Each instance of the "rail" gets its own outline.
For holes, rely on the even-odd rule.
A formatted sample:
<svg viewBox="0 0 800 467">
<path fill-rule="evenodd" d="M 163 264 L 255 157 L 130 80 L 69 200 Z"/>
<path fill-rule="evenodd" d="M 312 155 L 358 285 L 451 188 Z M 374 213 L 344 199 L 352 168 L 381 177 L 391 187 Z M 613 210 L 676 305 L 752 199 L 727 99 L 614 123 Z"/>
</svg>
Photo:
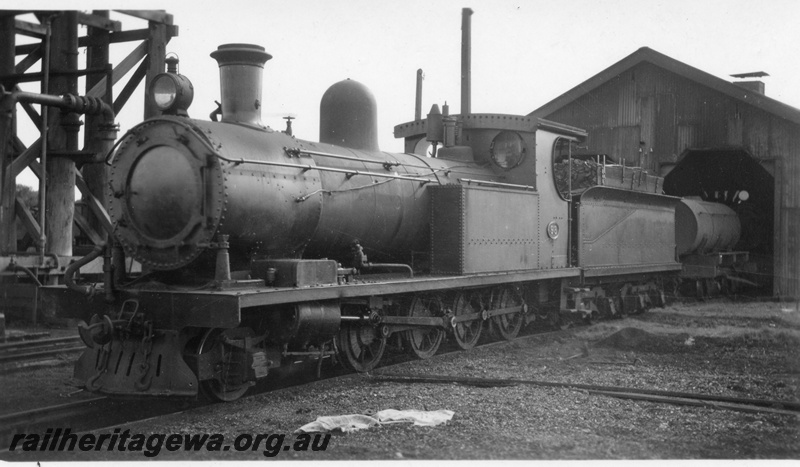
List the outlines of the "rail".
<svg viewBox="0 0 800 467">
<path fill-rule="evenodd" d="M 800 402 L 775 400 L 753 399 L 716 395 L 671 391 L 573 383 L 566 383 L 532 380 L 465 377 L 446 375 L 436 375 L 376 373 L 370 377 L 377 382 L 421 383 L 438 384 L 460 384 L 487 387 L 526 385 L 549 387 L 581 389 L 593 394 L 628 399 L 642 400 L 680 405 L 685 405 L 724 409 L 755 413 L 761 413 L 765 412 L 786 415 L 800 416 Z"/>
<path fill-rule="evenodd" d="M 0 375 L 5 375 L 16 372 L 35 369 L 44 366 L 51 366 L 66 362 L 66 360 L 57 360 L 52 357 L 73 354 L 84 351 L 86 347 L 80 340 L 78 336 L 44 339 L 30 340 L 0 344 Z"/>
</svg>

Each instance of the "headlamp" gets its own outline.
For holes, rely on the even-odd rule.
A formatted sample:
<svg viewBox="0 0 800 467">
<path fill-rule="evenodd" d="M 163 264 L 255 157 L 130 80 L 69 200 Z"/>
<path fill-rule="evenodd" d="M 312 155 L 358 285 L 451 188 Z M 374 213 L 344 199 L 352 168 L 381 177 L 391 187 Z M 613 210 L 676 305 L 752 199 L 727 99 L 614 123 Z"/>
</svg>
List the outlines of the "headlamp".
<svg viewBox="0 0 800 467">
<path fill-rule="evenodd" d="M 165 114 L 182 115 L 187 115 L 187 109 L 191 105 L 193 98 L 193 87 L 190 81 L 185 76 L 168 72 L 157 75 L 151 83 L 150 87 L 149 94 L 155 105 L 158 110 Z"/>
</svg>

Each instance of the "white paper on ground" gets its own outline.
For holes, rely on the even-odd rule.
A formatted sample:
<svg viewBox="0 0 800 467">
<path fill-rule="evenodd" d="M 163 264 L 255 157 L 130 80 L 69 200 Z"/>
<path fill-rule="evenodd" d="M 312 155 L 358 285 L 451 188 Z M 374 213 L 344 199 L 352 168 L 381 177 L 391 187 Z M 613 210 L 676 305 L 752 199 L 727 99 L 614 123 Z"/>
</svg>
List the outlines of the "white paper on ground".
<svg viewBox="0 0 800 467">
<path fill-rule="evenodd" d="M 319 417 L 314 421 L 299 428 L 295 433 L 304 433 L 325 432 L 337 430 L 344 432 L 350 432 L 368 428 L 382 424 L 395 423 L 412 423 L 418 426 L 434 426 L 442 424 L 452 419 L 454 412 L 448 410 L 428 411 L 387 409 L 376 413 L 374 417 L 358 414 L 335 416 L 327 416 Z"/>
</svg>

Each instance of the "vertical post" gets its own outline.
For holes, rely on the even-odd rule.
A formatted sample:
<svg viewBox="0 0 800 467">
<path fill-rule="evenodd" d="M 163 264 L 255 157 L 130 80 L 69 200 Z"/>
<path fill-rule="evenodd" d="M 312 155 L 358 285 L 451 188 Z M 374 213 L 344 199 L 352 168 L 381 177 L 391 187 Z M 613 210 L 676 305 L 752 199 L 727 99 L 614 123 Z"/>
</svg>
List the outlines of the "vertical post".
<svg viewBox="0 0 800 467">
<path fill-rule="evenodd" d="M 229 252 L 228 250 L 230 246 L 228 242 L 229 236 L 227 235 L 220 235 L 217 244 L 216 266 L 215 273 L 215 280 L 222 282 L 229 281 L 231 280 L 230 262 Z"/>
<path fill-rule="evenodd" d="M 87 47 L 87 69 L 105 69 L 109 64 L 109 32 L 102 28 L 89 26 L 87 32 L 91 45 Z M 102 163 L 85 164 L 81 170 L 88 187 L 93 196 L 98 199 L 104 208 L 108 209 L 106 193 L 108 181 L 108 170 L 106 165 Z M 104 116 L 100 115 L 85 115 L 85 121 L 84 146 L 85 150 L 94 152 L 99 156 L 109 150 L 103 142 L 103 136 L 98 126 L 103 123 Z M 104 75 L 97 73 L 86 75 L 86 95 L 98 83 L 103 80 Z M 89 212 L 88 219 L 90 226 L 97 232 L 103 232 L 102 225 L 93 213 Z M 112 87 L 110 83 L 106 88 L 105 102 L 113 106 Z M 96 17 L 109 18 L 109 10 L 96 10 L 91 13 Z"/>
<path fill-rule="evenodd" d="M 467 115 L 471 113 L 471 17 L 473 10 L 469 8 L 462 8 L 462 45 L 461 78 L 461 115 Z"/>
<path fill-rule="evenodd" d="M 795 294 L 800 297 L 797 284 L 798 279 L 790 276 L 790 272 L 797 272 L 790 266 L 793 261 L 797 261 L 797 257 L 789 254 L 790 236 L 797 235 L 796 231 L 792 234 L 787 224 L 792 216 L 799 215 L 791 209 L 785 209 L 786 203 L 789 197 L 785 197 L 784 184 L 784 177 L 788 175 L 792 181 L 792 174 L 784 174 L 788 164 L 784 164 L 782 157 L 777 157 L 774 162 L 773 199 L 773 228 L 772 249 L 773 253 L 772 278 L 772 291 L 773 297 L 791 296 Z"/>
<path fill-rule="evenodd" d="M 48 246 L 47 252 L 61 256 L 72 256 L 72 230 L 74 215 L 75 163 L 67 157 L 48 157 L 45 165 L 47 174 L 46 187 L 46 206 L 45 229 Z M 52 75 L 47 93 L 58 95 L 69 93 L 78 94 L 76 75 L 69 73 L 77 71 L 78 57 L 78 28 L 76 11 L 67 11 L 54 18 L 52 24 L 52 46 L 50 52 L 50 60 Z M 49 115 L 47 123 L 50 129 L 48 136 L 48 144 L 53 152 L 77 150 L 77 139 L 62 126 L 63 116 L 61 112 L 54 110 Z"/>
<path fill-rule="evenodd" d="M 573 212 L 574 205 L 572 193 L 572 166 L 571 161 L 573 140 L 568 140 L 568 191 L 567 195 L 568 205 L 567 228 L 567 263 L 568 267 L 572 267 L 572 249 L 571 245 L 573 240 L 572 236 Z"/>
<path fill-rule="evenodd" d="M 156 75 L 165 71 L 165 61 L 167 38 L 167 30 L 165 24 L 158 23 L 150 21 L 149 24 L 150 35 L 148 41 L 147 59 L 149 65 L 147 69 L 145 81 L 145 91 L 149 88 L 150 84 Z M 146 119 L 160 115 L 161 114 L 150 99 L 145 98 L 144 117 Z"/>
<path fill-rule="evenodd" d="M 16 187 L 16 181 L 10 170 L 13 159 L 12 142 L 16 131 L 15 106 L 8 108 L 0 107 L 0 160 L 0 254 L 6 254 L 16 251 L 15 207 Z M 15 44 L 16 32 L 14 27 L 15 15 L 0 16 L 0 75 L 10 75 L 14 73 L 15 63 Z"/>
<path fill-rule="evenodd" d="M 416 82 L 415 105 L 415 121 L 421 120 L 422 113 L 422 86 L 424 78 L 424 74 L 422 69 L 417 69 Z"/>
</svg>

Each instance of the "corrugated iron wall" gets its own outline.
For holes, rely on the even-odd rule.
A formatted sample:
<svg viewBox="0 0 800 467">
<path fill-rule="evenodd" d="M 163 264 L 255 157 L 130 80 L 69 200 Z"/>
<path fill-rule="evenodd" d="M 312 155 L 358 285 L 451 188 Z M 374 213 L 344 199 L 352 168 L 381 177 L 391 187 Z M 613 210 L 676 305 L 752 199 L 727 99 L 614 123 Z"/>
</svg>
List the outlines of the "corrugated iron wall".
<svg viewBox="0 0 800 467">
<path fill-rule="evenodd" d="M 774 291 L 776 295 L 800 298 L 800 167 L 800 126 L 690 80 L 663 68 L 644 62 L 628 70 L 544 118 L 586 129 L 589 133 L 586 153 L 604 153 L 618 160 L 625 159 L 627 165 L 641 166 L 654 173 L 658 173 L 662 164 L 676 162 L 688 148 L 742 147 L 766 166 L 774 165 L 775 181 L 774 270 Z"/>
</svg>

